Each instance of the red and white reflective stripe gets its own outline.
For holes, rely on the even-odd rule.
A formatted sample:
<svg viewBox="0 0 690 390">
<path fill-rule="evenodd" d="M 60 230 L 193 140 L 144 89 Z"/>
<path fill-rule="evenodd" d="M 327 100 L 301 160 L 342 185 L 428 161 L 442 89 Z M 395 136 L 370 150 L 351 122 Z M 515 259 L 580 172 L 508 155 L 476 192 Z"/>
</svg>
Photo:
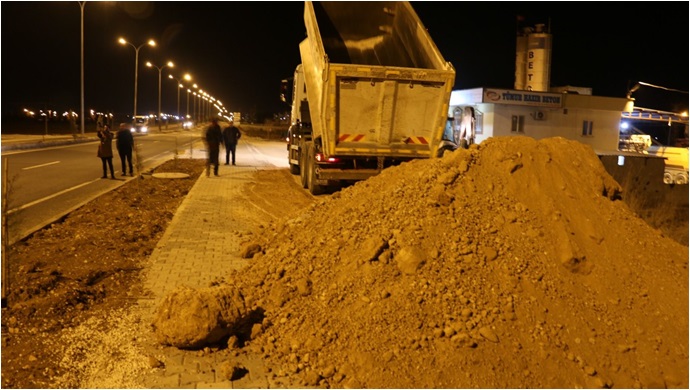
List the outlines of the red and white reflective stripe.
<svg viewBox="0 0 690 390">
<path fill-rule="evenodd" d="M 364 138 L 365 134 L 343 134 L 338 138 L 339 142 L 356 142 L 360 141 Z"/>
<path fill-rule="evenodd" d="M 419 137 L 411 136 L 413 137 L 408 137 L 405 143 L 408 144 L 412 143 L 413 144 L 418 144 L 427 145 L 428 143 L 427 139 L 424 137 Z"/>
</svg>

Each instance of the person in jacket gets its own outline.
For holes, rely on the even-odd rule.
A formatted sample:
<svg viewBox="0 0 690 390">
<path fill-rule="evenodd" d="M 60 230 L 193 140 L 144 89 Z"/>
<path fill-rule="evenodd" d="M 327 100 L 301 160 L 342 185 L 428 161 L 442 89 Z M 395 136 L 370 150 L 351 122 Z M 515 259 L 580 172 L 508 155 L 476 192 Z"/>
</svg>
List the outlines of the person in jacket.
<svg viewBox="0 0 690 390">
<path fill-rule="evenodd" d="M 241 133 L 239 129 L 235 126 L 233 121 L 229 121 L 229 126 L 223 130 L 223 138 L 224 144 L 226 151 L 226 160 L 225 165 L 229 165 L 230 161 L 230 153 L 232 153 L 232 165 L 236 165 L 235 162 L 236 148 L 238 141 L 241 137 Z"/>
<path fill-rule="evenodd" d="M 224 139 L 217 119 L 214 118 L 210 126 L 206 129 L 204 139 L 207 150 L 207 156 L 206 173 L 207 177 L 210 176 L 210 168 L 212 164 L 214 167 L 214 175 L 218 177 L 219 163 L 219 155 L 220 145 Z"/>
<path fill-rule="evenodd" d="M 109 167 L 111 179 L 115 179 L 113 164 L 112 160 L 113 158 L 113 154 L 112 145 L 113 135 L 108 125 L 106 124 L 99 130 L 97 134 L 100 141 L 99 143 L 97 156 L 102 159 L 103 176 L 100 178 L 107 178 L 107 168 Z"/>
<path fill-rule="evenodd" d="M 133 176 L 133 167 L 132 158 L 134 143 L 133 135 L 129 126 L 125 123 L 121 123 L 118 131 L 116 135 L 116 145 L 120 157 L 122 169 L 122 176 L 126 176 L 127 172 L 127 165 L 129 168 L 130 176 Z"/>
</svg>

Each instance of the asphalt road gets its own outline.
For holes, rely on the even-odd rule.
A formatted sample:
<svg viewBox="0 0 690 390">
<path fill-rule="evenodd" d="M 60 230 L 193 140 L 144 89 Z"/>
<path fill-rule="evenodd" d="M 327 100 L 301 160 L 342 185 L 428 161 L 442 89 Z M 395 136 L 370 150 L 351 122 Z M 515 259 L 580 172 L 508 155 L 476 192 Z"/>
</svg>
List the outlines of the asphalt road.
<svg viewBox="0 0 690 390">
<path fill-rule="evenodd" d="M 4 199 L 7 203 L 9 241 L 14 243 L 41 228 L 57 220 L 80 206 L 104 193 L 116 188 L 132 178 L 121 176 L 121 167 L 119 156 L 115 150 L 113 162 L 117 180 L 101 179 L 102 169 L 101 161 L 96 155 L 98 142 L 88 142 L 69 145 L 27 150 L 3 152 L 3 175 L 7 182 L 7 191 Z M 172 158 L 177 154 L 189 153 L 190 145 L 193 141 L 197 147 L 201 146 L 200 131 L 192 131 L 164 134 L 152 134 L 135 137 L 142 173 Z"/>
</svg>

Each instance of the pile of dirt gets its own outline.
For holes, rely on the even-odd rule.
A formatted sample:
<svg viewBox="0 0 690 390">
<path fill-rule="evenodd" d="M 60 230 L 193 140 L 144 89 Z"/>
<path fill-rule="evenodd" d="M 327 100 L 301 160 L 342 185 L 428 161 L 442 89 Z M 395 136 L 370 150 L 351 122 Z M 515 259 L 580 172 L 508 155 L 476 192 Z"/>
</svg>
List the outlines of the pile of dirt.
<svg viewBox="0 0 690 390">
<path fill-rule="evenodd" d="M 434 160 L 418 160 L 385 170 L 379 175 L 319 201 L 296 218 L 267 228 L 255 236 L 262 250 L 248 269 L 231 273 L 226 280 L 242 292 L 249 308 L 266 316 L 247 345 L 278 368 L 276 376 L 300 377 L 304 386 L 387 388 L 495 388 L 688 387 L 688 248 L 668 238 L 642 221 L 620 200 L 620 189 L 589 146 L 559 138 L 536 140 L 526 137 L 495 138 Z"/>
</svg>

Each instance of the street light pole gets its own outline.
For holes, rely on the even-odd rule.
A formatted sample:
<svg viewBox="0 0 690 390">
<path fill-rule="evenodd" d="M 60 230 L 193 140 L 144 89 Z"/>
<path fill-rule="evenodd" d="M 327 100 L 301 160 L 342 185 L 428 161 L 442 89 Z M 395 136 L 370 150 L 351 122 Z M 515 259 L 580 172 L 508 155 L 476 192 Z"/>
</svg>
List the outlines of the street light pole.
<svg viewBox="0 0 690 390">
<path fill-rule="evenodd" d="M 198 110 L 199 116 L 199 121 L 202 122 L 205 120 L 203 113 L 203 97 L 204 93 L 202 89 L 199 89 L 198 91 L 199 103 L 199 112 Z"/>
<path fill-rule="evenodd" d="M 199 122 L 202 122 L 202 124 L 204 120 L 203 115 L 203 107 L 202 94 L 200 93 L 198 93 L 198 109 L 197 113 L 198 113 Z"/>
<path fill-rule="evenodd" d="M 210 104 L 211 103 L 210 99 L 210 95 L 206 94 L 205 97 L 205 113 L 207 120 L 209 120 L 211 115 Z"/>
<path fill-rule="evenodd" d="M 176 112 L 178 119 L 180 115 L 180 89 L 184 89 L 184 85 L 182 83 L 182 79 L 177 79 L 171 75 L 167 76 L 171 79 L 176 80 L 178 84 L 177 95 L 177 112 Z M 183 79 L 189 81 L 191 80 L 191 76 L 188 74 L 183 75 Z"/>
<path fill-rule="evenodd" d="M 191 91 L 188 87 L 187 92 L 187 99 L 186 114 L 185 118 L 188 119 L 189 119 L 189 96 Z"/>
<path fill-rule="evenodd" d="M 179 115 L 180 106 L 180 90 L 185 87 L 180 83 L 178 83 L 177 88 L 177 117 L 179 121 L 179 119 L 180 113 Z"/>
<path fill-rule="evenodd" d="M 196 98 L 197 94 L 196 92 L 192 92 L 193 98 L 192 102 L 193 108 L 193 114 L 192 112 L 193 121 L 196 123 L 198 123 L 196 111 L 196 104 L 197 100 Z"/>
<path fill-rule="evenodd" d="M 157 69 L 159 73 L 158 84 L 158 123 L 159 133 L 161 130 L 162 115 L 161 108 L 161 80 L 162 70 L 167 67 L 174 67 L 174 64 L 170 61 L 165 65 L 159 67 L 149 62 L 146 63 L 146 66 L 153 67 Z"/>
<path fill-rule="evenodd" d="M 195 90 L 192 94 L 194 95 L 193 102 L 193 115 L 195 123 L 198 123 L 197 104 L 197 100 L 196 98 L 198 94 Z M 196 83 L 195 83 L 191 86 L 196 90 L 198 90 L 198 87 Z"/>
<path fill-rule="evenodd" d="M 179 115 L 180 107 L 180 89 L 184 88 L 183 87 L 180 80 L 175 78 L 171 75 L 168 76 L 168 77 L 173 80 L 177 81 L 177 106 L 176 115 L 178 119 L 180 115 L 180 113 Z"/>
<path fill-rule="evenodd" d="M 80 123 L 81 134 L 84 135 L 85 129 L 85 120 L 84 113 L 85 109 L 84 90 L 84 9 L 86 1 L 81 1 L 83 2 L 78 2 L 80 6 L 81 10 L 81 92 L 81 104 Z"/>
<path fill-rule="evenodd" d="M 127 41 L 123 38 L 119 38 L 119 43 L 125 45 L 123 44 L 128 44 L 135 49 L 135 71 L 134 94 L 134 107 L 132 120 L 134 121 L 137 114 L 137 98 L 138 76 L 138 61 L 139 51 L 143 46 L 147 44 L 153 47 L 157 46 L 155 42 L 152 38 L 148 42 L 140 44 L 138 47 Z"/>
</svg>

